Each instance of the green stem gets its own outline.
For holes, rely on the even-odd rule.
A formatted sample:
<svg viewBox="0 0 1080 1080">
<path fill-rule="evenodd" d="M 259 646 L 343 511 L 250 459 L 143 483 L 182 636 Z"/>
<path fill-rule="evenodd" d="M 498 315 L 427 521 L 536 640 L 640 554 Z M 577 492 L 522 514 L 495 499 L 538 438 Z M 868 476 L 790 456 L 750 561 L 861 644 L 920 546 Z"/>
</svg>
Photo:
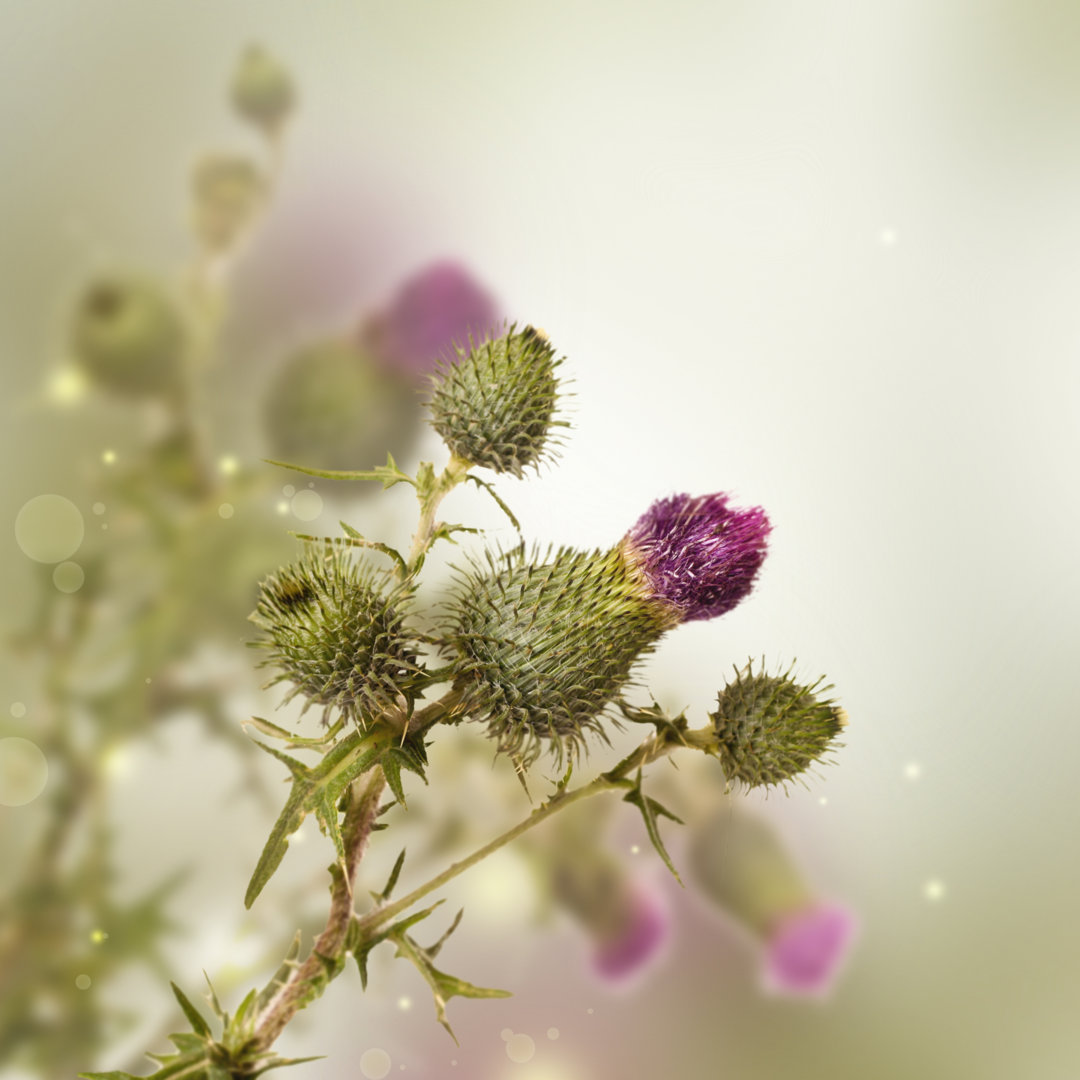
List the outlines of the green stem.
<svg viewBox="0 0 1080 1080">
<path fill-rule="evenodd" d="M 435 515 L 441 502 L 450 491 L 466 479 L 471 463 L 453 454 L 443 472 L 427 491 L 422 492 L 419 497 L 421 513 L 407 561 L 407 573 L 410 578 L 418 571 L 429 548 L 436 528 Z"/>
</svg>

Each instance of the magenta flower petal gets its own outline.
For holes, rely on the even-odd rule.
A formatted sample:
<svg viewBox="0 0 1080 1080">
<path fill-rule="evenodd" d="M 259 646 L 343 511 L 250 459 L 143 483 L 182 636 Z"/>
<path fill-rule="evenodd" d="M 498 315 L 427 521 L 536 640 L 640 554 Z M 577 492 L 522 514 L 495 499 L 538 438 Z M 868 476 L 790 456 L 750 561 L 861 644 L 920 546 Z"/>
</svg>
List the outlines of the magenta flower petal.
<svg viewBox="0 0 1080 1080">
<path fill-rule="evenodd" d="M 765 980 L 768 987 L 779 993 L 800 996 L 825 996 L 831 988 L 853 941 L 857 925 L 852 913 L 839 905 L 821 904 L 789 914 L 778 921 L 766 945 Z"/>
<path fill-rule="evenodd" d="M 683 621 L 713 618 L 734 608 L 751 590 L 765 555 L 771 524 L 762 508 L 738 509 L 729 506 L 727 493 L 693 497 L 684 493 L 656 501 L 624 537 L 625 550 L 643 572 L 652 594 L 681 609 Z"/>
<path fill-rule="evenodd" d="M 489 336 L 500 321 L 494 300 L 463 267 L 450 260 L 430 265 L 406 281 L 388 305 L 367 323 L 362 334 L 363 341 L 385 364 L 414 376 L 434 369 L 438 360 L 452 355 L 451 348 L 454 343 L 467 348 L 470 336 L 478 340 Z"/>
<path fill-rule="evenodd" d="M 635 887 L 627 902 L 625 915 L 615 933 L 601 941 L 593 956 L 593 965 L 598 974 L 611 981 L 621 981 L 640 971 L 655 955 L 667 938 L 668 922 L 665 910 L 654 896 Z"/>
</svg>

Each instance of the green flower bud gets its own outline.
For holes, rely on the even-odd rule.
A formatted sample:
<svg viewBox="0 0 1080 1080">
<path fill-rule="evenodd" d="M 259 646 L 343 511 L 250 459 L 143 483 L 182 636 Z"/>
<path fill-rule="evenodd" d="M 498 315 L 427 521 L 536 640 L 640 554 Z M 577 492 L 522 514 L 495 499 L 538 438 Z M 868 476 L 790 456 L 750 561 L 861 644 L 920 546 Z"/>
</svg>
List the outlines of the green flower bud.
<svg viewBox="0 0 1080 1080">
<path fill-rule="evenodd" d="M 384 462 L 388 451 L 401 458 L 409 453 L 419 433 L 419 401 L 412 385 L 377 366 L 366 354 L 347 342 L 327 342 L 304 349 L 286 362 L 272 383 L 264 406 L 264 425 L 275 458 L 324 469 L 360 469 Z"/>
<path fill-rule="evenodd" d="M 519 548 L 503 556 L 488 555 L 488 567 L 476 566 L 462 578 L 453 598 L 446 642 L 454 651 L 455 686 L 469 715 L 486 723 L 499 748 L 531 763 L 539 754 L 543 740 L 551 740 L 560 760 L 567 742 L 572 758 L 580 750 L 586 730 L 600 731 L 599 717 L 628 681 L 635 661 L 650 649 L 664 631 L 679 621 L 673 607 L 643 594 L 639 576 L 618 548 L 604 552 L 578 552 L 563 548 L 542 564 Z"/>
<path fill-rule="evenodd" d="M 338 548 L 325 555 L 312 553 L 262 581 L 256 610 L 249 618 L 268 635 L 254 644 L 270 651 L 262 665 L 281 669 L 268 685 L 286 681 L 294 684 L 286 702 L 301 694 L 308 703 L 324 706 L 324 715 L 334 708 L 363 726 L 388 708 L 409 706 L 418 694 L 424 673 L 418 658 L 418 646 L 405 625 L 403 611 L 409 593 L 393 586 L 390 578 L 356 562 Z"/>
<path fill-rule="evenodd" d="M 717 753 L 728 780 L 740 780 L 750 787 L 782 784 L 802 772 L 836 746 L 835 737 L 846 723 L 846 713 L 831 700 L 818 700 L 815 693 L 832 688 L 822 685 L 823 679 L 808 687 L 796 684 L 790 677 L 790 672 L 777 676 L 754 671 L 749 663 L 719 695 L 717 711 L 710 714 L 718 742 Z"/>
<path fill-rule="evenodd" d="M 274 135 L 280 130 L 295 104 L 295 87 L 289 72 L 272 56 L 255 44 L 245 50 L 234 73 L 230 89 L 232 101 L 239 114 L 269 135 Z"/>
<path fill-rule="evenodd" d="M 559 382 L 554 372 L 562 360 L 556 360 L 553 348 L 541 332 L 529 326 L 517 333 L 513 327 L 503 336 L 478 342 L 468 353 L 457 347 L 458 361 L 444 366 L 434 379 L 435 388 L 430 403 L 433 425 L 453 453 L 472 464 L 521 477 L 526 467 L 536 468 L 553 451 L 551 428 L 567 424 L 554 418 Z"/>
<path fill-rule="evenodd" d="M 219 252 L 231 247 L 251 224 L 265 195 L 265 182 L 257 166 L 247 158 L 237 155 L 215 154 L 206 157 L 197 164 L 192 175 L 192 225 L 197 238 L 210 250 Z"/>
<path fill-rule="evenodd" d="M 150 396 L 168 391 L 179 379 L 185 345 L 184 327 L 177 309 L 164 291 L 151 279 L 133 276 L 103 278 L 89 286 L 76 307 L 71 333 L 72 347 L 78 363 L 94 381 L 106 389 L 132 397 Z"/>
</svg>

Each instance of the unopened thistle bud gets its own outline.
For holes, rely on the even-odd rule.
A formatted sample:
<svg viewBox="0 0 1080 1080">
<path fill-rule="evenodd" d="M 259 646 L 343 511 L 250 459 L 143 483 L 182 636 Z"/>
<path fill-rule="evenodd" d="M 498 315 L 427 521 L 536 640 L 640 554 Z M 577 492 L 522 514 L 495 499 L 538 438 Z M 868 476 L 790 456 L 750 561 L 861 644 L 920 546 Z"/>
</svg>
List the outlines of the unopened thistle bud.
<svg viewBox="0 0 1080 1080">
<path fill-rule="evenodd" d="M 399 457 L 409 452 L 420 430 L 420 401 L 411 385 L 375 364 L 367 355 L 345 342 L 327 342 L 309 347 L 290 358 L 275 376 L 264 405 L 264 426 L 275 458 L 325 469 L 363 469 L 384 462 L 388 451 Z"/>
<path fill-rule="evenodd" d="M 193 228 L 200 241 L 211 251 L 220 252 L 232 246 L 250 225 L 265 195 L 265 183 L 259 170 L 253 162 L 243 156 L 216 154 L 205 158 L 196 165 L 192 175 L 192 212 Z"/>
<path fill-rule="evenodd" d="M 819 681 L 810 686 L 799 685 L 790 678 L 790 673 L 773 676 L 748 664 L 718 696 L 717 710 L 710 715 L 718 741 L 717 753 L 728 781 L 739 780 L 751 787 L 781 784 L 802 772 L 836 746 L 835 738 L 846 723 L 846 713 L 831 700 L 818 698 L 817 694 L 832 689 Z"/>
<path fill-rule="evenodd" d="M 253 44 L 245 50 L 234 73 L 230 89 L 233 103 L 239 114 L 272 137 L 278 133 L 294 107 L 296 94 L 293 80 L 286 68 L 259 46 Z"/>
<path fill-rule="evenodd" d="M 334 708 L 362 725 L 388 708 L 404 706 L 414 699 L 423 676 L 416 643 L 405 626 L 403 610 L 408 594 L 393 586 L 389 578 L 361 565 L 337 549 L 325 555 L 310 554 L 264 580 L 252 620 L 267 636 L 254 644 L 270 652 L 262 666 L 275 666 L 280 672 L 269 685 L 285 681 L 294 685 L 286 700 L 303 695 L 309 704 L 323 705 L 325 714 Z"/>
<path fill-rule="evenodd" d="M 762 947 L 762 972 L 764 985 L 775 992 L 800 996 L 823 996 L 832 986 L 852 944 L 857 924 L 849 909 L 818 897 L 787 850 L 781 838 L 765 819 L 726 805 L 694 825 L 688 855 L 695 879 L 705 896 L 756 939 Z"/>
<path fill-rule="evenodd" d="M 361 341 L 385 366 L 417 377 L 428 372 L 452 351 L 454 344 L 483 339 L 493 335 L 500 320 L 492 297 L 456 262 L 444 261 L 428 266 L 405 281 L 387 305 L 372 315 L 361 330 Z"/>
<path fill-rule="evenodd" d="M 181 317 L 170 298 L 152 279 L 135 276 L 116 276 L 97 281 L 86 290 L 76 308 L 72 329 L 72 346 L 77 361 L 92 379 L 104 388 L 126 396 L 141 397 L 164 393 L 177 385 L 180 376 L 186 337 Z"/>
<path fill-rule="evenodd" d="M 475 343 L 469 352 L 457 345 L 458 361 L 443 366 L 434 379 L 434 390 L 430 403 L 433 425 L 453 453 L 458 457 L 475 465 L 522 477 L 526 468 L 537 468 L 553 451 L 552 428 L 567 425 L 555 418 L 559 381 L 554 373 L 561 362 L 545 335 L 531 326 L 519 331 L 512 327 L 507 334 Z"/>
</svg>

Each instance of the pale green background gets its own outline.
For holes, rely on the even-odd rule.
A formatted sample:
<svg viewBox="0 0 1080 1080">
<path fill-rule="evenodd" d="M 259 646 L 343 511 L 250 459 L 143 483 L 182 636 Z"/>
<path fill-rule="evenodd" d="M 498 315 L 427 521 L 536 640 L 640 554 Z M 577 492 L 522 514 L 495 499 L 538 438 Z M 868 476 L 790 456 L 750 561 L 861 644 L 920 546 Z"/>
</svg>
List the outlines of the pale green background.
<svg viewBox="0 0 1080 1080">
<path fill-rule="evenodd" d="M 13 611 L 25 600 L 28 569 L 10 523 L 25 500 L 48 491 L 79 501 L 82 473 L 108 434 L 37 401 L 43 375 L 60 357 L 59 315 L 91 266 L 174 261 L 185 249 L 181 178 L 202 147 L 245 139 L 221 106 L 224 79 L 240 46 L 257 38 L 286 58 L 304 95 L 278 208 L 250 261 L 294 259 L 293 273 L 241 272 L 241 302 L 273 306 L 278 290 L 304 290 L 306 319 L 341 326 L 355 315 L 354 290 L 395 279 L 431 256 L 457 255 L 496 288 L 513 314 L 543 325 L 570 359 L 576 428 L 559 468 L 509 494 L 535 537 L 607 545 L 660 493 L 725 489 L 770 510 L 775 541 L 756 597 L 720 623 L 689 626 L 667 642 L 652 666 L 656 688 L 672 703 L 706 707 L 731 663 L 759 654 L 831 676 L 852 718 L 846 747 L 820 780 L 770 804 L 820 886 L 861 912 L 863 936 L 834 1001 L 824 1006 L 771 1002 L 753 993 L 753 957 L 672 888 L 677 927 L 668 961 L 643 988 L 615 997 L 588 979 L 575 935 L 505 941 L 495 915 L 468 918 L 444 956 L 463 976 L 516 990 L 510 1002 L 453 1002 L 460 1050 L 435 1025 L 413 974 L 383 964 L 366 998 L 351 973 L 281 1043 L 285 1052 L 332 1055 L 296 1074 L 315 1080 L 359 1076 L 359 1055 L 377 1045 L 392 1055 L 394 1076 L 575 1080 L 653 1077 L 1071 1080 L 1080 1074 L 1078 707 L 1080 371 L 1080 5 L 1060 0 L 641 3 L 195 2 L 191 0 L 6 0 L 0 7 L 0 347 L 4 473 L 0 585 Z M 176 980 L 192 989 L 230 954 L 244 878 L 268 824 L 265 812 L 203 796 L 213 844 L 183 838 L 184 775 L 229 785 L 192 724 L 142 756 L 121 797 L 134 880 L 149 882 L 193 850 L 205 861 L 187 902 L 201 933 L 175 951 Z M 508 1061 L 500 1030 L 531 1033 L 538 1053 L 528 1066 Z M 31 698 L 29 673 L 7 670 L 0 705 Z M 156 982 L 139 991 L 160 1018 L 171 1008 Z M 0 808 L 0 829 L 20 829 L 20 809 Z M 936 904 L 922 894 L 931 878 L 946 886 Z M 8 732 L 32 738 L 34 711 Z"/>
</svg>

